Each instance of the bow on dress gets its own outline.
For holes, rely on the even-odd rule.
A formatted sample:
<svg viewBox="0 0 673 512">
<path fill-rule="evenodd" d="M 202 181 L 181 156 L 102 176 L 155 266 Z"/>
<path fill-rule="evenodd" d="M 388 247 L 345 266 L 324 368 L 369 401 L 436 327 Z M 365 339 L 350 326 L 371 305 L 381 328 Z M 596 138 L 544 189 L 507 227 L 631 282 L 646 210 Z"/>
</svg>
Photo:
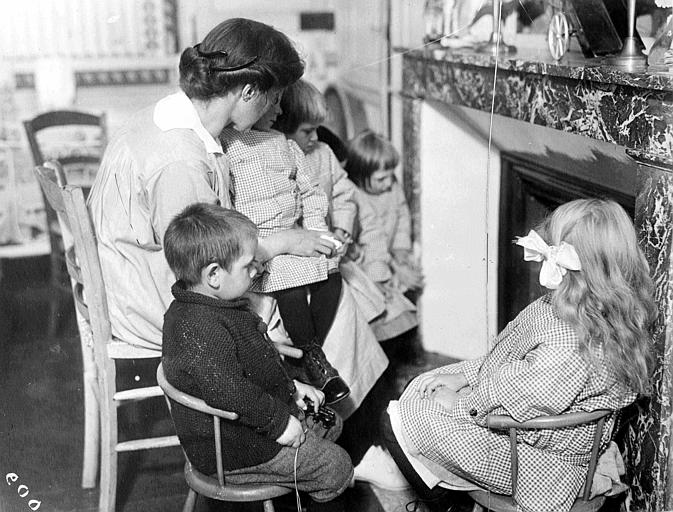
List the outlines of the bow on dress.
<svg viewBox="0 0 673 512">
<path fill-rule="evenodd" d="M 553 290 L 558 288 L 568 270 L 578 271 L 581 270 L 581 266 L 578 255 L 574 247 L 567 243 L 562 241 L 559 246 L 549 246 L 539 235 L 536 231 L 530 230 L 529 235 L 522 237 L 517 237 L 516 244 L 524 248 L 524 260 L 542 262 L 542 266 L 539 277 L 539 281 L 542 286 Z"/>
</svg>

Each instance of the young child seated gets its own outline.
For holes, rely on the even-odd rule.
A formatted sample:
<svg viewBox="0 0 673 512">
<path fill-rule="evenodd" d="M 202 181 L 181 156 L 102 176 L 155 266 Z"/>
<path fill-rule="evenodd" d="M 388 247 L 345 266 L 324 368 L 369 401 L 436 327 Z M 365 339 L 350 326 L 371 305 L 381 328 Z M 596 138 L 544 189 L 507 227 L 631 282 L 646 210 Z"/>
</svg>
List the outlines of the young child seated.
<svg viewBox="0 0 673 512">
<path fill-rule="evenodd" d="M 232 128 L 225 129 L 221 136 L 222 144 L 230 160 L 232 199 L 234 208 L 248 216 L 257 226 L 262 237 L 301 225 L 305 228 L 324 231 L 329 239 L 325 218 L 328 212 L 327 200 L 306 163 L 302 152 L 295 143 L 270 127 L 280 110 L 278 97 L 249 132 L 240 132 Z M 342 288 L 341 276 L 338 270 L 339 257 L 302 257 L 291 255 L 281 255 L 268 260 L 265 271 L 253 281 L 250 292 L 270 294 L 276 299 L 283 324 L 293 343 L 304 351 L 303 367 L 310 382 L 325 393 L 327 403 L 333 404 L 347 397 L 350 391 L 346 384 L 326 358 L 321 348 L 336 314 Z"/>
<path fill-rule="evenodd" d="M 175 387 L 206 402 L 209 406 L 237 413 L 239 420 L 221 422 L 221 436 L 226 480 L 234 484 L 257 483 L 273 483 L 307 492 L 317 505 L 311 510 L 343 510 L 343 504 L 337 499 L 350 483 L 353 471 L 351 461 L 345 451 L 333 443 L 340 431 L 340 423 L 325 431 L 319 423 L 308 429 L 304 416 L 305 398 L 311 399 L 316 409 L 323 402 L 324 394 L 307 384 L 291 380 L 277 351 L 265 335 L 266 327 L 243 297 L 256 273 L 254 257 L 257 246 L 257 227 L 241 213 L 210 204 L 198 203 L 186 208 L 170 223 L 164 238 L 164 251 L 168 262 L 177 279 L 172 289 L 174 299 L 164 319 L 162 362 L 167 380 Z M 180 441 L 190 462 L 201 472 L 212 475 L 216 470 L 212 422 L 206 415 L 173 403 L 172 415 Z"/>
<path fill-rule="evenodd" d="M 341 164 L 329 145 L 319 140 L 317 130 L 327 117 L 327 108 L 324 97 L 316 87 L 305 80 L 301 79 L 285 88 L 280 104 L 282 112 L 276 119 L 272 127 L 285 134 L 287 138 L 293 140 L 305 154 L 307 164 L 316 175 L 321 188 L 327 197 L 328 203 L 327 224 L 334 235 L 343 245 L 352 242 L 351 236 L 357 215 L 357 205 L 355 201 L 356 187 L 349 179 Z M 351 288 L 359 307 L 368 322 L 379 316 L 385 311 L 385 299 L 373 281 L 353 262 L 347 259 L 342 260 L 339 267 L 343 279 Z"/>
<path fill-rule="evenodd" d="M 372 324 L 379 340 L 383 340 L 395 337 L 417 326 L 416 308 L 404 294 L 413 295 L 423 288 L 423 275 L 412 259 L 411 227 L 410 214 L 402 188 L 395 178 L 394 171 L 399 162 L 399 154 L 390 141 L 367 129 L 349 142 L 349 150 L 345 168 L 351 181 L 357 186 L 356 201 L 358 205 L 357 225 L 353 236 L 354 242 L 349 248 L 348 257 L 359 263 L 373 280 L 378 283 L 386 298 L 386 314 Z"/>
<path fill-rule="evenodd" d="M 402 470 L 424 498 L 439 498 L 441 486 L 461 488 L 474 483 L 495 493 L 511 494 L 510 451 L 507 435 L 490 429 L 487 424 L 488 415 L 508 415 L 520 422 L 541 416 L 602 410 L 616 411 L 633 402 L 637 394 L 650 392 L 651 330 L 656 313 L 647 262 L 639 247 L 631 218 L 612 200 L 580 199 L 561 205 L 537 229 L 518 239 L 525 261 L 541 262 L 539 282 L 550 291 L 527 306 L 499 335 L 490 353 L 480 358 L 445 366 L 420 375 L 411 382 L 397 404 L 391 404 L 389 421 L 384 417 L 387 446 Z M 585 479 L 596 423 L 551 430 L 521 432 L 517 438 L 520 461 L 515 499 L 518 511 L 565 512 L 572 506 Z M 610 415 L 603 432 L 611 432 L 616 415 Z M 603 434 L 603 448 L 610 438 Z"/>
</svg>

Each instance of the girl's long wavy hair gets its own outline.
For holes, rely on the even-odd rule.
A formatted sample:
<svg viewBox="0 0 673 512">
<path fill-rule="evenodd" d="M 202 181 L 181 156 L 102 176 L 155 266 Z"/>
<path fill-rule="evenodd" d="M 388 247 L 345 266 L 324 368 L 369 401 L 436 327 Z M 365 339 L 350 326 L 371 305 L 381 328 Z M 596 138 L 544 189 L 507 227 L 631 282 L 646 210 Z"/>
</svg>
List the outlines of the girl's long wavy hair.
<svg viewBox="0 0 673 512">
<path fill-rule="evenodd" d="M 559 206 L 536 230 L 550 244 L 558 246 L 562 240 L 573 245 L 577 252 L 582 266 L 581 271 L 571 271 L 567 273 L 558 289 L 553 292 L 552 301 L 557 314 L 576 328 L 580 340 L 582 352 L 589 361 L 593 361 L 592 351 L 599 350 L 620 381 L 636 392 L 646 394 L 650 391 L 649 378 L 653 359 L 652 354 L 651 332 L 656 313 L 653 297 L 653 285 L 646 260 L 638 245 L 633 223 L 621 206 L 612 200 L 594 199 L 580 199 Z"/>
</svg>

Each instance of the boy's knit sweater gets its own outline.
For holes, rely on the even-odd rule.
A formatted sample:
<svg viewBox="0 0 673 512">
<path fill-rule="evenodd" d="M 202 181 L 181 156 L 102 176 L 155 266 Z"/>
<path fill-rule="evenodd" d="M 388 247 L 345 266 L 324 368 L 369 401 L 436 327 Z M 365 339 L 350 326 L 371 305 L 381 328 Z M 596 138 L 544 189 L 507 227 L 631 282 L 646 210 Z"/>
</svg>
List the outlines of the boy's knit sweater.
<svg viewBox="0 0 673 512">
<path fill-rule="evenodd" d="M 179 390 L 204 400 L 209 406 L 237 413 L 240 418 L 236 421 L 222 420 L 221 427 L 224 470 L 231 470 L 256 465 L 272 459 L 282 448 L 275 440 L 283 433 L 291 414 L 298 415 L 298 409 L 293 399 L 295 385 L 288 375 L 277 351 L 265 336 L 266 326 L 256 314 L 249 309 L 247 299 L 224 301 L 186 290 L 180 281 L 171 288 L 175 299 L 164 316 L 162 363 L 167 380 Z M 214 437 L 212 417 L 172 402 L 172 415 L 179 438 L 189 460 L 201 472 L 212 475 L 216 470 Z"/>
</svg>

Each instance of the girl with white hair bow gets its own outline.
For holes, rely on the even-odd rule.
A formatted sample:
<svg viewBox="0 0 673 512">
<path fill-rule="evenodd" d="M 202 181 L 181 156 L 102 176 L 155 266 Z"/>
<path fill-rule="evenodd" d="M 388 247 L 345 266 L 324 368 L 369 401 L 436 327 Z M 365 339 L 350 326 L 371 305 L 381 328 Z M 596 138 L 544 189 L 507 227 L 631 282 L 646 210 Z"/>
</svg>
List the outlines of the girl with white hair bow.
<svg viewBox="0 0 673 512">
<path fill-rule="evenodd" d="M 508 415 L 521 422 L 540 416 L 604 409 L 615 411 L 633 402 L 637 394 L 649 392 L 651 327 L 654 319 L 653 287 L 644 255 L 639 248 L 632 221 L 618 204 L 610 200 L 582 199 L 563 204 L 535 230 L 515 242 L 524 248 L 524 259 L 541 262 L 540 283 L 551 290 L 524 309 L 499 335 L 491 352 L 478 359 L 450 365 L 425 373 L 413 380 L 395 406 L 389 408 L 392 426 L 386 439 L 390 451 L 410 483 L 414 484 L 422 497 L 437 493 L 434 485 L 460 489 L 472 483 L 500 494 L 512 494 L 508 435 L 487 429 L 486 416 L 494 414 Z M 584 425 L 539 433 L 531 430 L 519 436 L 519 483 L 514 498 L 520 511 L 564 512 L 570 509 L 585 478 L 594 425 Z M 612 414 L 607 424 L 609 433 L 615 420 Z"/>
</svg>

